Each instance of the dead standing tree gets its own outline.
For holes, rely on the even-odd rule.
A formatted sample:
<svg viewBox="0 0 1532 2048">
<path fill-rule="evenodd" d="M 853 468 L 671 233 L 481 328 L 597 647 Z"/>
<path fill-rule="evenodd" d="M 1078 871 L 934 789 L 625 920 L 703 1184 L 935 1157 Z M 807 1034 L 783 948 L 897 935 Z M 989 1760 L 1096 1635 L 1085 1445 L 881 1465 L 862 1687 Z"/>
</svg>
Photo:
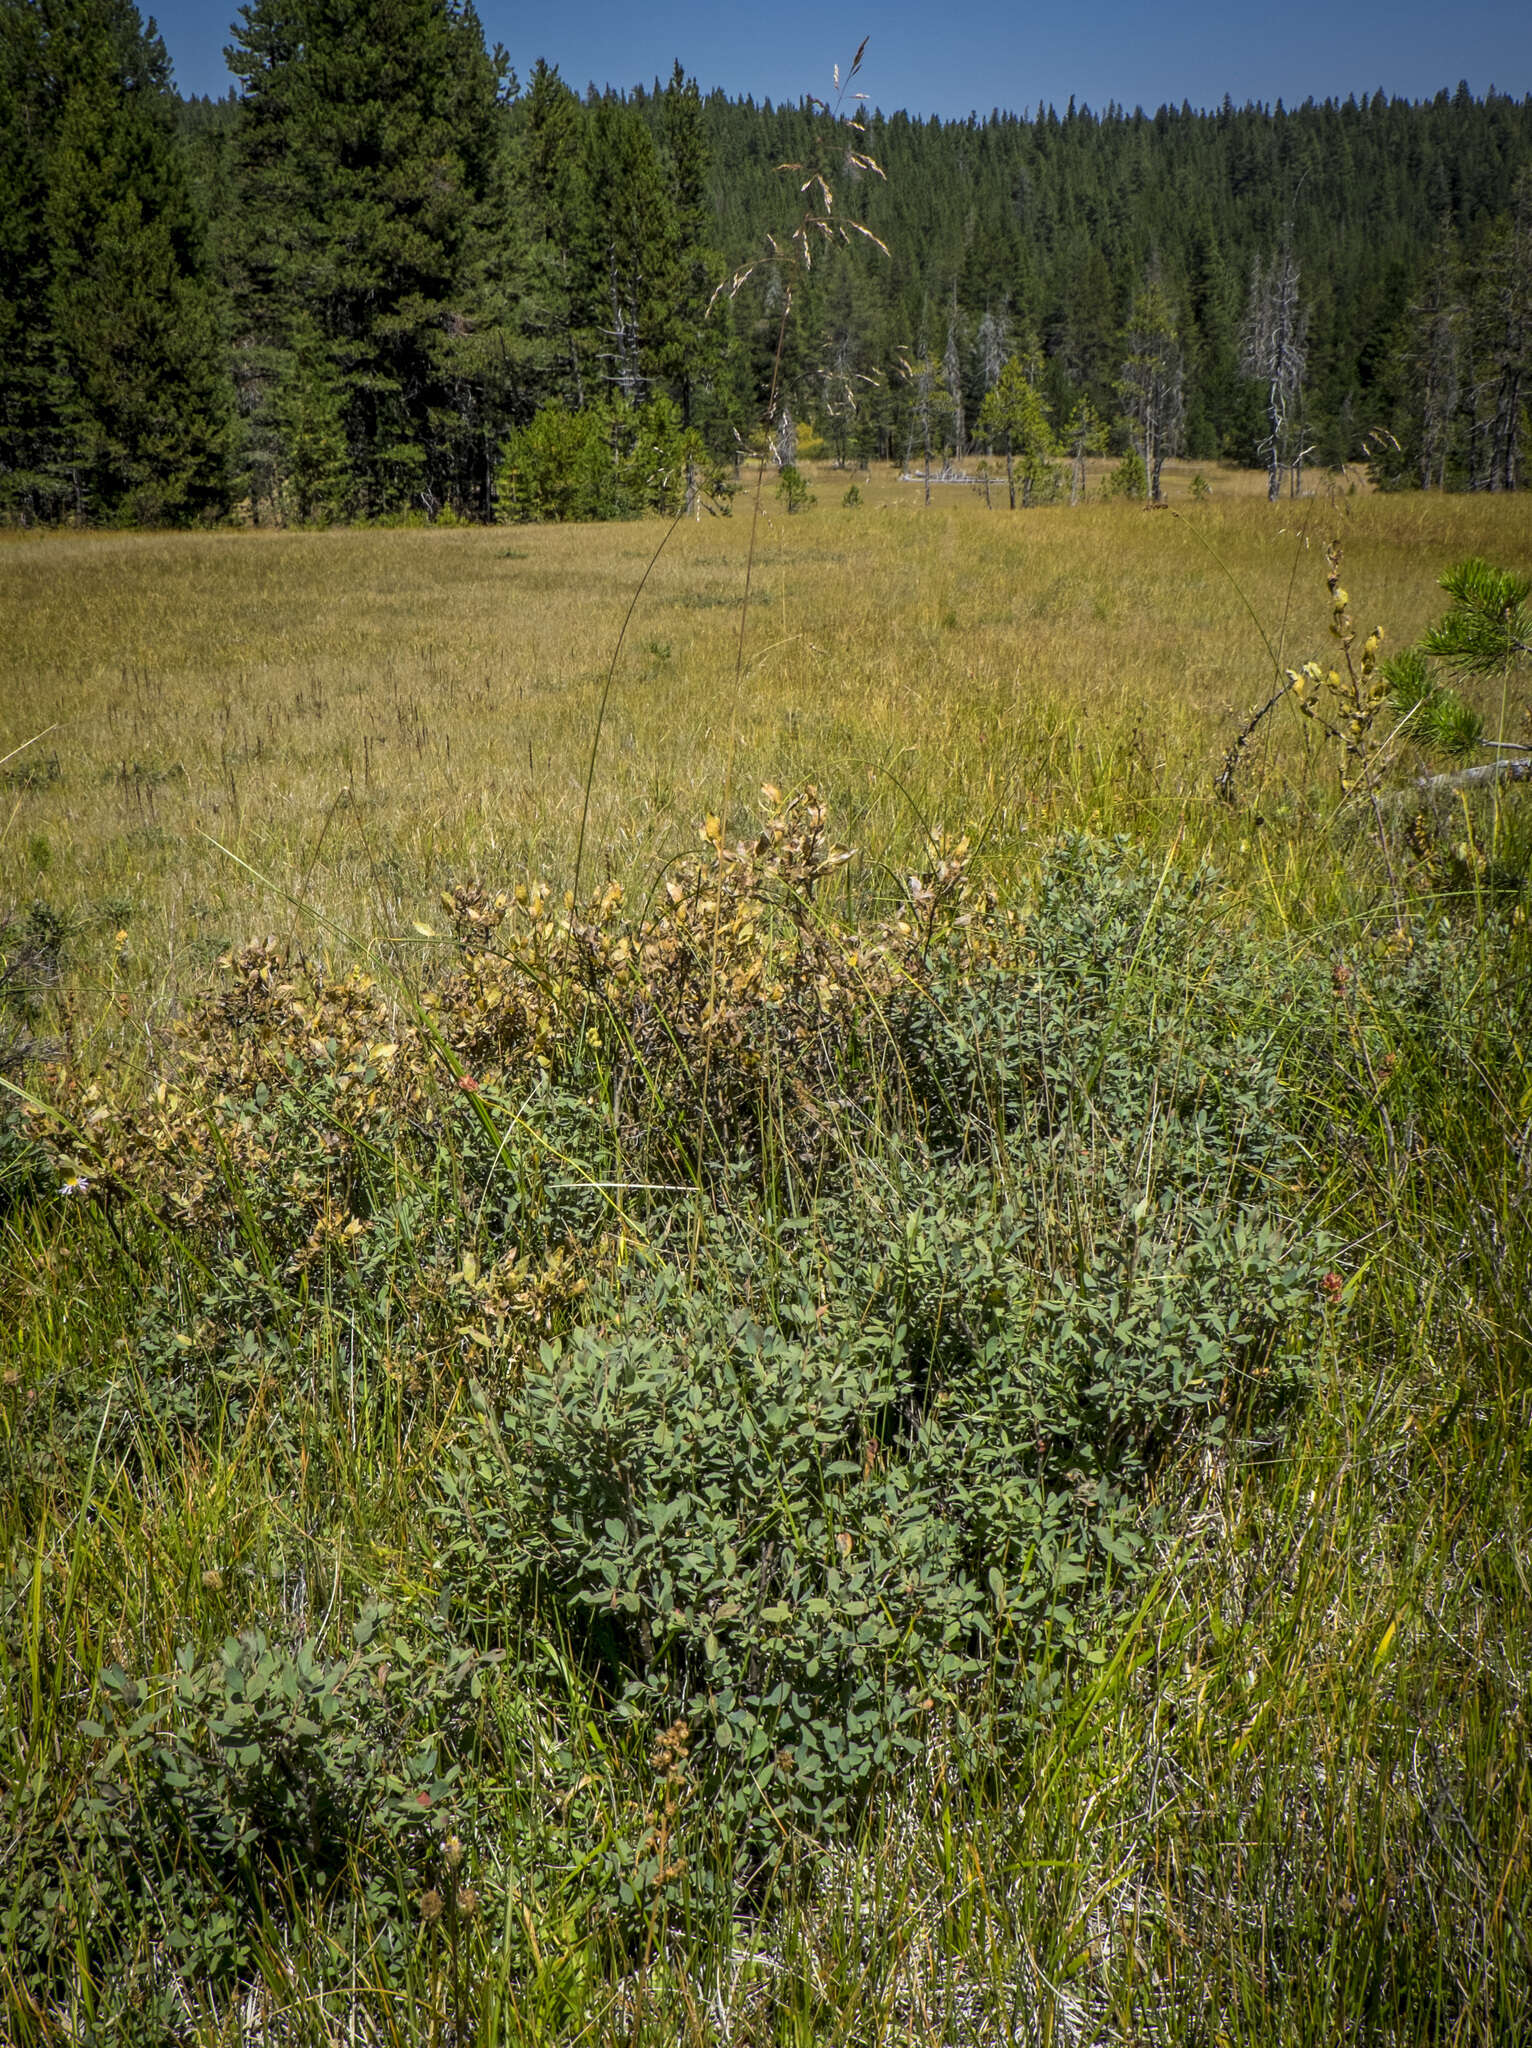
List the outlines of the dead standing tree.
<svg viewBox="0 0 1532 2048">
<path fill-rule="evenodd" d="M 924 471 L 924 503 L 930 505 L 933 441 L 941 442 L 941 429 L 951 412 L 951 401 L 943 382 L 940 363 L 923 348 L 915 356 L 901 356 L 901 367 L 913 393 L 904 467 L 909 474 L 914 448 L 918 439 L 923 449 Z"/>
<path fill-rule="evenodd" d="M 1184 362 L 1174 310 L 1164 286 L 1153 276 L 1134 301 L 1127 337 L 1128 353 L 1118 384 L 1138 452 L 1142 459 L 1150 502 L 1161 502 L 1161 473 L 1166 457 L 1178 451 L 1184 417 Z"/>
<path fill-rule="evenodd" d="M 942 368 L 945 387 L 950 396 L 953 418 L 954 455 L 960 464 L 968 452 L 966 417 L 963 394 L 963 382 L 959 341 L 959 318 L 956 303 L 956 290 L 954 286 L 954 303 L 949 320 Z"/>
<path fill-rule="evenodd" d="M 1002 368 L 1009 354 L 1009 323 L 1005 314 L 987 307 L 976 336 L 982 379 L 983 391 L 986 395 L 998 382 Z"/>
<path fill-rule="evenodd" d="M 1078 505 L 1085 496 L 1087 477 L 1087 456 L 1104 452 L 1108 444 L 1108 428 L 1086 396 L 1077 400 L 1064 431 L 1063 442 L 1071 462 L 1071 506 Z"/>
<path fill-rule="evenodd" d="M 1292 496 L 1300 494 L 1303 463 L 1311 451 L 1303 441 L 1302 395 L 1306 361 L 1307 316 L 1299 295 L 1299 272 L 1288 229 L 1281 249 L 1266 266 L 1257 258 L 1241 334 L 1241 369 L 1245 375 L 1265 381 L 1268 431 L 1260 446 L 1268 464 L 1268 497 L 1273 503 L 1280 499 L 1284 475 L 1289 479 Z"/>
</svg>

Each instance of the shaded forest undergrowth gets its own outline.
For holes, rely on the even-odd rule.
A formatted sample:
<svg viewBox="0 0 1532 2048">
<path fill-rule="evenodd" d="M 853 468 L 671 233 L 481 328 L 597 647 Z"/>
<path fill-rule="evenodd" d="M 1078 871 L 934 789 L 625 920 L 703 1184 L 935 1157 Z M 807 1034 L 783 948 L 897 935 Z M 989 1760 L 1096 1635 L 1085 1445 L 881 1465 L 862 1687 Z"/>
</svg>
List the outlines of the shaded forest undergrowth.
<svg viewBox="0 0 1532 2048">
<path fill-rule="evenodd" d="M 446 896 L 441 970 L 337 973 L 274 941 L 230 955 L 154 1086 L 104 1088 L 62 1061 L 25 1067 L 3 1129 L 6 1232 L 3 1987 L 15 2038 L 386 2040 L 1259 2039 L 1505 2039 L 1528 1998 L 1527 1493 L 1527 951 L 1518 814 L 1476 793 L 1464 852 L 1417 853 L 1387 912 L 1366 845 L 1325 844 L 1333 891 L 1323 919 L 1269 916 L 1181 850 L 1076 834 L 1004 864 L 939 831 L 897 879 L 837 846 L 820 798 L 765 791 L 759 830 L 732 844 L 716 818 L 648 904 L 465 883 Z M 40 974 L 48 933 L 10 952 Z"/>
</svg>

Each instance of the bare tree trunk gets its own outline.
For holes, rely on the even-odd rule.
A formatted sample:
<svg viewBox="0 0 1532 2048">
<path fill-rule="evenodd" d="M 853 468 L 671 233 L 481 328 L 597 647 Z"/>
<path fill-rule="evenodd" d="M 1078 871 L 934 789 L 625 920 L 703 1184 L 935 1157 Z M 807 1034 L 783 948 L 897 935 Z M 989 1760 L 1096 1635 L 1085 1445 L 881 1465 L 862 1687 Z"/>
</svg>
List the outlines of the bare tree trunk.
<svg viewBox="0 0 1532 2048">
<path fill-rule="evenodd" d="M 1007 354 L 1007 323 L 1004 315 L 998 315 L 987 309 L 978 332 L 978 342 L 986 393 L 996 386 Z"/>
<path fill-rule="evenodd" d="M 1152 277 L 1136 301 L 1128 335 L 1129 355 L 1118 387 L 1127 403 L 1138 451 L 1144 467 L 1145 487 L 1151 502 L 1161 502 L 1161 475 L 1164 461 L 1178 444 L 1184 417 L 1184 361 L 1172 306 L 1161 284 Z"/>
<path fill-rule="evenodd" d="M 954 406 L 954 453 L 960 462 L 967 454 L 965 410 L 963 401 L 961 361 L 957 338 L 957 325 L 954 288 L 954 311 L 949 323 L 943 365 L 943 374 Z"/>
<path fill-rule="evenodd" d="M 1284 245 L 1268 267 L 1256 260 L 1241 334 L 1241 367 L 1246 375 L 1266 382 L 1268 432 L 1262 444 L 1267 459 L 1269 503 L 1280 500 L 1285 475 L 1295 496 L 1300 489 L 1302 384 L 1306 368 L 1306 317 L 1299 296 L 1299 271 L 1292 248 L 1290 222 L 1284 230 Z"/>
</svg>

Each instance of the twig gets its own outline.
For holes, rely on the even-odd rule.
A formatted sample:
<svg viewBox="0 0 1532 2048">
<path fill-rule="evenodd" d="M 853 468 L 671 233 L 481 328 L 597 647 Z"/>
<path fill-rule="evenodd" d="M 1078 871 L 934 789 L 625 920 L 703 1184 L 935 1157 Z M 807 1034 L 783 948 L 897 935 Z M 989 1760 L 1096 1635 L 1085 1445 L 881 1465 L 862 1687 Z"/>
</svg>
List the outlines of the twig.
<svg viewBox="0 0 1532 2048">
<path fill-rule="evenodd" d="M 1257 729 L 1294 686 L 1290 675 L 1285 677 L 1280 685 L 1241 730 L 1227 752 L 1222 766 L 1214 782 L 1215 791 L 1222 800 L 1232 805 L 1234 801 L 1234 780 L 1239 764 Z"/>
</svg>

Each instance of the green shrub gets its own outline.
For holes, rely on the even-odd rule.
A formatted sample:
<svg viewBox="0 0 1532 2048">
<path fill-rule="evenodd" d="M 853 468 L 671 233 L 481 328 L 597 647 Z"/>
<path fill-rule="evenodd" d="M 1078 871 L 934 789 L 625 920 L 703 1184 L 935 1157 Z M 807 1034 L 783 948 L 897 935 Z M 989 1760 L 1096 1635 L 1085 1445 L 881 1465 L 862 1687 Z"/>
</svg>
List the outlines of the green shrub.
<svg viewBox="0 0 1532 2048">
<path fill-rule="evenodd" d="M 1024 927 L 989 932 L 994 958 L 975 961 L 971 926 L 934 941 L 922 980 L 841 1030 L 838 1087 L 877 1082 L 858 1113 L 859 1144 L 801 1214 L 722 1212 L 677 1264 L 660 1252 L 595 1290 L 579 1319 L 498 1403 L 448 1486 L 447 1540 L 475 1628 L 532 1607 L 558 1612 L 622 1715 L 653 1731 L 686 1722 L 704 1806 L 746 1871 L 784 1841 L 846 1828 L 882 1777 L 920 1751 L 937 1712 L 991 1741 L 1026 1723 L 1066 1662 L 1086 1649 L 1109 1594 L 1127 1595 L 1146 1568 L 1144 1487 L 1170 1443 L 1219 1438 L 1231 1416 L 1266 1412 L 1301 1386 L 1319 1250 L 1268 1205 L 1291 1153 L 1291 1113 L 1270 1035 L 1250 1029 L 1259 970 L 1204 911 L 1205 880 L 1167 881 L 1126 850 L 1076 840 L 1047 863 Z"/>
<path fill-rule="evenodd" d="M 386 1615 L 372 1610 L 357 1621 L 351 1655 L 332 1659 L 304 1640 L 289 1650 L 253 1629 L 204 1661 L 183 1650 L 173 1671 L 139 1676 L 104 1667 L 92 1713 L 78 1723 L 64 1802 L 43 1798 L 40 1780 L 17 1779 L 0 1803 L 11 1859 L 0 1933 L 25 1970 L 33 1999 L 81 1967 L 110 1986 L 138 1947 L 143 1927 L 177 1969 L 205 1981 L 226 1984 L 254 1961 L 270 1918 L 306 1903 L 321 1910 L 338 1878 L 350 1877 L 365 1900 L 377 1942 L 407 1926 L 434 1865 L 436 1841 L 453 1829 L 460 1754 L 481 1693 L 480 1661 L 463 1649 L 384 1626 Z"/>
<path fill-rule="evenodd" d="M 500 517 L 515 521 L 573 521 L 635 518 L 650 510 L 673 515 L 686 500 L 689 472 L 694 488 L 713 496 L 724 490 L 724 476 L 695 433 L 684 431 L 677 409 L 668 398 L 657 396 L 637 406 L 617 397 L 573 411 L 557 403 L 545 407 L 507 441 L 499 476 Z"/>
<path fill-rule="evenodd" d="M 1121 497 L 1133 500 L 1142 500 L 1148 497 L 1148 474 L 1143 458 L 1136 450 L 1131 449 L 1122 458 L 1116 469 L 1105 479 L 1102 487 L 1104 495 L 1109 498 Z"/>
<path fill-rule="evenodd" d="M 789 514 L 795 514 L 813 506 L 817 500 L 806 479 L 796 464 L 790 463 L 782 467 L 777 486 L 777 496 Z"/>
<path fill-rule="evenodd" d="M 686 1720 L 709 1813 L 748 1866 L 787 1838 L 839 1832 L 882 1776 L 922 1750 L 935 1713 L 973 1719 L 989 1737 L 1028 1720 L 1063 1660 L 1086 1647 L 1102 1594 L 1131 1587 L 1143 1572 L 1142 1482 L 1167 1444 L 1190 1431 L 1218 1438 L 1231 1405 L 1263 1375 L 1268 1391 L 1301 1378 L 1290 1335 L 1304 1323 L 1316 1276 L 1288 1232 L 1211 1213 L 1119 1242 L 1076 1277 L 1035 1271 L 1031 1219 L 970 1178 L 953 1188 L 937 1175 L 879 1216 L 815 1213 L 791 1233 L 732 1247 L 709 1244 L 706 1285 L 691 1288 L 664 1267 L 595 1299 L 592 1318 L 551 1344 L 453 1485 L 456 1558 L 480 1622 L 552 1601 L 597 1667 L 620 1712 L 656 1729 Z M 751 1276 L 776 1264 L 772 1299 L 752 1298 Z M 796 1266 L 790 1247 L 817 1239 L 832 1249 Z"/>
<path fill-rule="evenodd" d="M 1267 1413 L 1303 1383 L 1320 1253 L 1276 1197 L 1296 1177 L 1298 1124 L 1258 951 L 1228 930 L 1214 878 L 1154 867 L 1123 843 L 1063 841 L 1009 908 L 973 881 L 967 842 L 938 838 L 883 920 L 842 924 L 825 901 L 847 858 L 809 795 L 730 849 L 709 820 L 703 852 L 638 921 L 614 889 L 581 914 L 551 915 L 549 892 L 448 894 L 457 951 L 405 1019 L 363 975 L 332 982 L 265 946 L 231 960 L 218 995 L 185 1025 L 181 1065 L 150 1101 L 100 1121 L 95 1205 L 133 1229 L 131 1198 L 196 1255 L 147 1268 L 108 1442 L 130 1464 L 145 1440 L 260 1424 L 271 1470 L 296 1462 L 341 1373 L 375 1411 L 401 1419 L 442 1387 L 440 1511 L 447 1610 L 462 1637 L 506 1646 L 536 1619 L 574 1647 L 620 1722 L 653 1739 L 687 1722 L 688 1768 L 738 1882 L 786 1841 L 843 1831 L 942 1718 L 989 1746 L 1024 1728 L 1148 1566 L 1148 1482 L 1172 1444 L 1216 1442 L 1232 1420 Z M 665 1851 L 637 1840 L 611 1852 L 617 1894 L 663 1876 Z M 78 1456 L 98 1424 L 81 1409 Z"/>
</svg>

